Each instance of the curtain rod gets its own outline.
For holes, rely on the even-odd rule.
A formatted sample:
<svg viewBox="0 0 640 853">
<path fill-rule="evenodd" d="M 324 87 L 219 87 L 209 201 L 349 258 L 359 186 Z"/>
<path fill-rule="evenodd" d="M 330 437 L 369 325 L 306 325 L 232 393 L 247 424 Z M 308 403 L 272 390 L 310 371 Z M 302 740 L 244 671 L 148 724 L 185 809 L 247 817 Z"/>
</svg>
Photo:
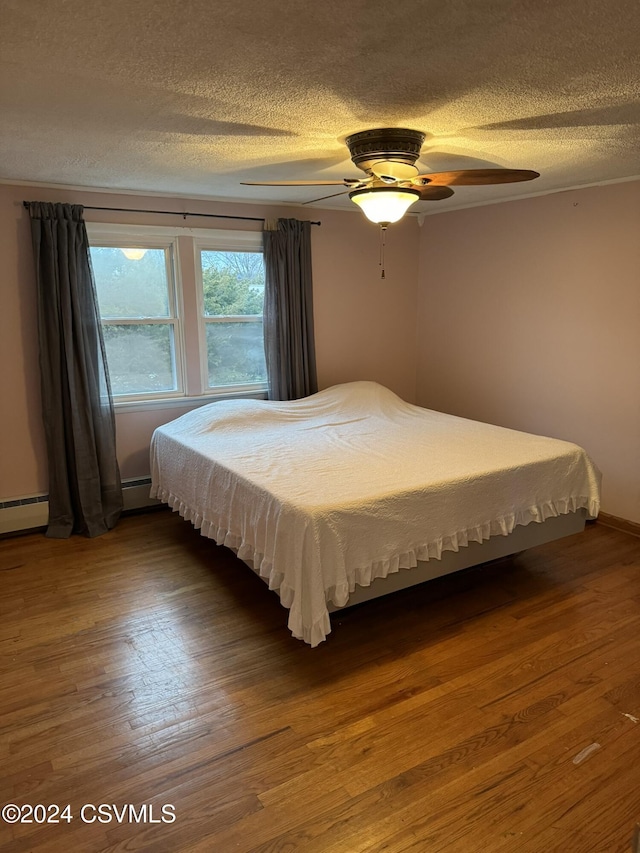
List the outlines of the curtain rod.
<svg viewBox="0 0 640 853">
<path fill-rule="evenodd" d="M 194 213 L 178 211 L 155 210 L 92 206 L 86 205 L 81 205 L 84 209 L 117 212 L 128 212 L 145 213 L 182 216 L 185 220 L 187 216 L 193 216 L 251 221 L 265 222 L 265 218 L 231 215 L 226 215 L 202 213 Z M 23 206 L 28 210 L 32 202 L 27 201 L 23 201 Z M 311 221 L 310 225 L 321 225 L 321 221 Z"/>
</svg>

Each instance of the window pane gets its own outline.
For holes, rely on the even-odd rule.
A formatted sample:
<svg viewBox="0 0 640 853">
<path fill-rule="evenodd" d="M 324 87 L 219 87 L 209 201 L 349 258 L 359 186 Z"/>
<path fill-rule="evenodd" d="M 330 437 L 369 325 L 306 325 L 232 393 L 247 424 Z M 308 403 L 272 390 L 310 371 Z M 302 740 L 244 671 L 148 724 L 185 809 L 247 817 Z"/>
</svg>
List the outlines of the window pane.
<svg viewBox="0 0 640 853">
<path fill-rule="evenodd" d="M 127 318 L 170 317 L 165 249 L 147 249 L 142 258 L 135 260 L 128 259 L 120 248 L 92 247 L 90 251 L 101 315 L 102 318 Z"/>
<path fill-rule="evenodd" d="M 173 329 L 170 324 L 129 324 L 123 325 L 103 324 L 103 331 L 107 354 L 107 359 L 113 394 L 132 394 L 144 392 L 168 391 L 177 389 L 174 352 Z"/>
<path fill-rule="evenodd" d="M 258 252 L 236 252 L 203 250 L 201 256 L 204 303 L 204 316 L 262 315 L 264 295 L 264 267 L 262 254 Z"/>
<path fill-rule="evenodd" d="M 209 388 L 224 385 L 266 382 L 266 368 L 264 351 L 262 319 L 249 322 L 218 322 L 206 324 L 208 359 Z"/>
</svg>

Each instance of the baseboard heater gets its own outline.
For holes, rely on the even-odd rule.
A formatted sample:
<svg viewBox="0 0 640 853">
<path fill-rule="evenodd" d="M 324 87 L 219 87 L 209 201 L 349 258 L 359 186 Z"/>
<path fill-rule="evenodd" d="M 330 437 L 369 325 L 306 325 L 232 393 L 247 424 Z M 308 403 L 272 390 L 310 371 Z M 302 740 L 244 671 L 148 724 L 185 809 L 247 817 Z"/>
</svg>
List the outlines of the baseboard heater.
<svg viewBox="0 0 640 853">
<path fill-rule="evenodd" d="M 3 534 L 47 527 L 48 521 L 48 495 L 38 495 L 0 502 L 0 534 Z M 124 510 L 127 511 L 160 505 L 159 501 L 149 497 L 151 478 L 126 479 L 122 484 L 123 490 Z"/>
</svg>

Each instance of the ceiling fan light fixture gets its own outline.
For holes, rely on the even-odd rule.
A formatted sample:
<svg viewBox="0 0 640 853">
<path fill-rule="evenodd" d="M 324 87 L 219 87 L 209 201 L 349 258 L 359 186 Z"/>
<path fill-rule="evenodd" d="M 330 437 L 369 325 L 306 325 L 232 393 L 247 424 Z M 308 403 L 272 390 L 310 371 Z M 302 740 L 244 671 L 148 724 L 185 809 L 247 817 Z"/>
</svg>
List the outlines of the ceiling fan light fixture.
<svg viewBox="0 0 640 853">
<path fill-rule="evenodd" d="M 421 195 L 419 191 L 410 188 L 388 187 L 384 186 L 355 190 L 349 194 L 349 198 L 360 207 L 367 218 L 376 224 L 385 225 L 399 221 L 404 215 L 410 206 L 420 199 Z"/>
</svg>

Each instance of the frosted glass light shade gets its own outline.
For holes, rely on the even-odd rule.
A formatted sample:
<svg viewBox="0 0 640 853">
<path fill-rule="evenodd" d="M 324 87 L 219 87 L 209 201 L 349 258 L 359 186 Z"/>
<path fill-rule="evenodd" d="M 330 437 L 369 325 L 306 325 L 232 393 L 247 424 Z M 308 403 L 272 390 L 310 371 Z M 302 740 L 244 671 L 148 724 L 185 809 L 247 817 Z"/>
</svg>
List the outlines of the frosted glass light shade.
<svg viewBox="0 0 640 853">
<path fill-rule="evenodd" d="M 412 204 L 419 200 L 421 192 L 408 188 L 386 187 L 376 187 L 369 189 L 361 189 L 351 192 L 349 198 L 361 208 L 367 218 L 374 223 L 386 225 L 400 220 Z"/>
<path fill-rule="evenodd" d="M 136 248 L 121 248 L 121 250 L 125 256 L 127 258 L 131 260 L 140 260 L 146 253 L 148 249 Z"/>
</svg>

